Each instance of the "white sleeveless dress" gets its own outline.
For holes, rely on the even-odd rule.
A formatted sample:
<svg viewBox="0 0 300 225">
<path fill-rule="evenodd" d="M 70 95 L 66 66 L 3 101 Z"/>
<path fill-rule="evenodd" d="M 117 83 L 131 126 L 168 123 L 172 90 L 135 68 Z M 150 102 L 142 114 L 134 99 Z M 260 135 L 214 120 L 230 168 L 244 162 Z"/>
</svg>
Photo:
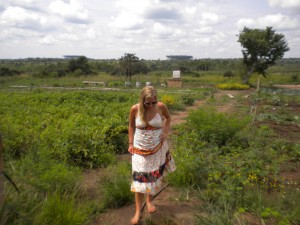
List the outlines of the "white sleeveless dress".
<svg viewBox="0 0 300 225">
<path fill-rule="evenodd" d="M 148 194 L 154 194 L 159 191 L 162 184 L 162 179 L 167 173 L 175 171 L 176 167 L 173 159 L 169 151 L 167 141 L 164 141 L 160 149 L 156 153 L 149 155 L 143 156 L 145 155 L 133 154 L 132 157 L 132 177 L 131 192 L 138 192 Z M 135 121 L 136 127 L 134 137 L 134 142 L 133 144 L 135 148 L 146 150 L 150 151 L 160 144 L 160 137 L 162 133 L 162 129 L 163 121 L 161 116 L 158 112 L 155 116 L 148 124 L 157 129 L 145 130 L 146 124 L 141 121 L 139 116 L 137 116 Z"/>
</svg>

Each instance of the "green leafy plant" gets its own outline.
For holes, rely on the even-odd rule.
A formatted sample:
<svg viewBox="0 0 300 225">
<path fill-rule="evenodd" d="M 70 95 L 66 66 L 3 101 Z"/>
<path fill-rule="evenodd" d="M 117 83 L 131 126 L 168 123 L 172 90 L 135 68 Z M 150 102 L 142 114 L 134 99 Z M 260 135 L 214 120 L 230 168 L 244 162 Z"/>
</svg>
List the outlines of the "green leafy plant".
<svg viewBox="0 0 300 225">
<path fill-rule="evenodd" d="M 111 166 L 111 171 L 115 171 L 108 174 L 101 189 L 103 190 L 104 197 L 103 202 L 104 207 L 109 208 L 115 208 L 120 207 L 129 203 L 133 202 L 133 194 L 130 190 L 130 165 L 126 163 L 120 163 L 115 166 Z"/>
</svg>

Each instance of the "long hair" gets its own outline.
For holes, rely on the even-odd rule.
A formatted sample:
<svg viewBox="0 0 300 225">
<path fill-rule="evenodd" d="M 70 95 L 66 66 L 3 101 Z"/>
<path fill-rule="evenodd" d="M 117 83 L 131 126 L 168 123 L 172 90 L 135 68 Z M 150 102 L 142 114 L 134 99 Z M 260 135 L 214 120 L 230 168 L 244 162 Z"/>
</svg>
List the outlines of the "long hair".
<svg viewBox="0 0 300 225">
<path fill-rule="evenodd" d="M 145 115 L 146 113 L 146 109 L 144 103 L 144 102 L 146 98 L 155 97 L 157 98 L 157 93 L 154 87 L 152 86 L 147 86 L 142 89 L 139 101 L 139 115 L 142 122 L 146 123 Z"/>
</svg>

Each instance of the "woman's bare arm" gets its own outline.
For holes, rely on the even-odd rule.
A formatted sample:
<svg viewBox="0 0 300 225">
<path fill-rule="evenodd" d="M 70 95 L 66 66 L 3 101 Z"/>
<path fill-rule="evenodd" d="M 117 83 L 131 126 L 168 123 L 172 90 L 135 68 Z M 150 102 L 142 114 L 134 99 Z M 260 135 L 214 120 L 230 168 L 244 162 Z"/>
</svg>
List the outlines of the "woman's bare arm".
<svg viewBox="0 0 300 225">
<path fill-rule="evenodd" d="M 137 105 L 133 105 L 130 110 L 129 117 L 128 134 L 128 140 L 129 144 L 128 151 L 131 153 L 133 153 L 133 144 L 135 128 L 135 119 L 137 111 Z"/>
<path fill-rule="evenodd" d="M 165 117 L 165 121 L 163 126 L 162 141 L 163 142 L 167 137 L 169 133 L 171 120 L 171 115 L 167 107 L 164 103 L 160 102 L 159 105 L 160 111 L 161 109 L 162 117 L 163 115 Z"/>
</svg>

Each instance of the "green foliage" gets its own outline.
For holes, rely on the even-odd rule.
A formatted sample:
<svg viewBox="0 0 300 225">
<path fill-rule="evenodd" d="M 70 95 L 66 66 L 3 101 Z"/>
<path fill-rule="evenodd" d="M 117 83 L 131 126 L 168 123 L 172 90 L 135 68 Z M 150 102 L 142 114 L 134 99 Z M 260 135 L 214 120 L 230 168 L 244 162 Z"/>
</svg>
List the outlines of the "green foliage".
<svg viewBox="0 0 300 225">
<path fill-rule="evenodd" d="M 249 125 L 250 120 L 245 115 L 243 110 L 239 115 L 227 115 L 218 113 L 206 106 L 201 109 L 193 112 L 189 115 L 187 124 L 177 128 L 177 138 L 173 140 L 174 148 L 172 154 L 176 162 L 177 170 L 169 176 L 168 180 L 171 185 L 184 188 L 188 187 L 199 188 L 199 196 L 203 201 L 202 208 L 206 216 L 198 216 L 197 224 L 234 224 L 238 222 L 243 223 L 239 215 L 245 212 L 250 213 L 259 220 L 265 223 L 288 224 L 299 223 L 299 207 L 295 205 L 299 198 L 299 194 L 294 184 L 286 181 L 280 176 L 283 167 L 289 165 L 293 168 L 299 164 L 299 144 L 291 142 L 278 138 L 270 126 L 264 125 L 255 127 Z M 260 95 L 261 100 L 272 102 L 272 96 L 266 95 Z M 293 104 L 290 100 L 294 98 L 284 95 L 287 101 Z M 279 113 L 284 111 L 275 111 Z"/>
<path fill-rule="evenodd" d="M 230 78 L 234 76 L 234 73 L 231 71 L 227 71 L 222 75 L 225 77 L 226 77 Z"/>
<path fill-rule="evenodd" d="M 271 27 L 266 27 L 266 29 L 252 29 L 245 27 L 244 28 L 239 35 L 238 43 L 239 41 L 244 49 L 242 50 L 243 56 L 243 61 L 247 68 L 247 72 L 244 77 L 243 82 L 247 84 L 252 73 L 256 72 L 266 77 L 266 71 L 268 67 L 274 65 L 278 59 L 283 58 L 285 52 L 289 50 L 288 45 L 283 34 L 279 34 L 274 31 Z"/>
<path fill-rule="evenodd" d="M 291 76 L 291 81 L 294 83 L 298 83 L 299 81 L 299 76 L 295 74 Z"/>
<path fill-rule="evenodd" d="M 0 78 L 1 76 L 5 77 L 3 76 L 8 76 L 19 75 L 20 73 L 20 72 L 14 69 L 12 69 L 5 67 L 0 67 Z"/>
<path fill-rule="evenodd" d="M 73 218 L 69 218 L 71 213 L 78 214 L 71 208 L 75 207 L 75 203 L 73 201 L 78 193 L 78 184 L 81 179 L 79 168 L 69 166 L 57 161 L 49 159 L 47 156 L 47 152 L 39 152 L 34 155 L 32 153 L 25 156 L 22 160 L 12 161 L 6 166 L 6 170 L 11 176 L 19 189 L 19 192 L 16 192 L 11 185 L 7 185 L 6 190 L 6 196 L 8 200 L 8 224 L 50 224 L 61 217 L 62 220 L 68 221 Z M 84 212 L 82 220 L 86 220 L 89 212 Z M 36 220 L 43 220 L 44 223 L 35 223 Z M 56 204 L 58 211 L 53 210 L 54 204 Z M 75 215 L 75 220 L 78 220 L 77 215 Z M 61 198 L 61 202 L 56 201 Z M 64 198 L 72 198 L 67 200 Z"/>
<path fill-rule="evenodd" d="M 247 123 L 248 119 L 242 118 L 236 118 L 236 116 L 227 116 L 221 113 L 217 113 L 211 108 L 205 108 L 207 109 L 202 109 L 195 111 L 190 114 L 188 118 L 188 122 L 187 126 L 193 131 L 196 132 L 197 138 L 201 140 L 209 142 L 216 145 L 220 147 L 224 145 L 230 141 L 238 131 L 242 129 Z"/>
<path fill-rule="evenodd" d="M 32 153 L 28 154 L 20 160 L 12 162 L 13 167 L 10 168 L 11 171 L 18 179 L 21 182 L 20 185 L 30 185 L 34 188 L 40 192 L 53 192 L 53 191 L 61 193 L 71 190 L 77 185 L 81 178 L 80 174 L 80 170 L 76 167 L 70 166 L 58 161 L 51 159 L 48 152 L 40 151 L 36 153 Z"/>
<path fill-rule="evenodd" d="M 109 86 L 112 81 L 112 87 L 124 87 L 125 77 L 122 76 L 127 72 L 119 63 L 119 59 L 114 59 L 88 60 L 88 65 L 90 68 L 90 74 L 85 74 L 85 68 L 77 68 L 71 71 L 68 69 L 70 60 L 62 59 L 30 58 L 28 59 L 0 60 L 0 68 L 2 67 L 11 71 L 17 71 L 11 76 L 0 76 L 0 87 L 8 87 L 11 85 L 27 85 L 28 87 L 41 86 L 74 87 L 79 87 L 83 86 L 82 82 L 88 75 L 90 80 L 106 81 Z M 204 85 L 213 85 L 228 81 L 228 78 L 224 77 L 224 72 L 229 71 L 235 74 L 245 75 L 245 70 L 241 59 L 196 59 L 185 61 L 163 60 L 139 60 L 135 68 L 135 75 L 136 81 L 146 82 L 150 81 L 155 85 L 159 85 L 166 82 L 170 77 L 170 72 L 176 68 L 183 68 L 182 74 L 183 86 L 190 88 L 198 88 Z M 268 80 L 263 79 L 262 84 L 267 85 L 270 81 L 277 84 L 290 83 L 296 83 L 295 79 L 299 72 L 299 59 L 295 58 L 284 58 L 276 61 L 277 64 L 268 68 Z M 250 77 L 249 83 L 256 82 L 257 72 Z M 240 83 L 240 76 L 235 76 L 230 78 L 233 82 Z"/>
<path fill-rule="evenodd" d="M 129 203 L 133 202 L 133 194 L 130 190 L 130 179 L 131 169 L 130 164 L 126 163 L 120 163 L 115 166 L 111 166 L 109 171 L 114 171 L 114 173 L 109 173 L 107 177 L 104 182 L 103 187 L 104 200 L 103 201 L 104 207 L 109 208 L 115 208 L 120 207 Z"/>
<path fill-rule="evenodd" d="M 114 160 L 113 153 L 126 151 L 127 145 L 126 133 L 129 108 L 136 99 L 136 96 L 130 96 L 127 94 L 105 92 L 99 93 L 80 92 L 46 93 L 42 92 L 38 92 L 22 94 L 14 93 L 0 93 L 0 97 L 2 100 L 0 126 L 4 137 L 5 157 L 8 159 L 18 158 L 36 149 L 47 149 L 52 158 L 61 160 L 70 164 L 89 168 L 101 166 L 106 166 Z"/>
<path fill-rule="evenodd" d="M 182 98 L 182 101 L 185 106 L 192 106 L 193 105 L 195 101 L 195 97 L 194 97 L 190 95 L 184 95 L 180 98 Z"/>
<path fill-rule="evenodd" d="M 242 90 L 249 89 L 250 87 L 249 85 L 234 83 L 227 83 L 223 84 L 220 84 L 216 85 L 217 88 L 223 90 Z"/>
<path fill-rule="evenodd" d="M 167 106 L 170 111 L 178 110 L 182 110 L 184 108 L 184 104 L 180 96 L 171 94 L 162 94 L 160 98 L 163 103 Z M 188 102 L 190 100 L 187 100 L 187 104 Z"/>
<path fill-rule="evenodd" d="M 86 75 L 91 73 L 91 69 L 89 63 L 88 64 L 88 60 L 85 56 L 81 56 L 77 59 L 73 59 L 69 61 L 68 70 L 71 72 L 73 72 L 78 75 L 82 75 L 82 74 Z"/>
<path fill-rule="evenodd" d="M 174 186 L 179 187 L 206 187 L 206 182 L 208 171 L 206 171 L 205 163 L 203 158 L 203 155 L 199 154 L 195 154 L 195 149 L 200 149 L 205 146 L 205 142 L 201 142 L 201 140 L 197 140 L 194 133 L 188 134 L 184 133 L 178 137 L 178 141 L 172 140 L 176 143 L 180 143 L 176 149 L 172 154 L 175 159 L 176 165 L 177 168 L 175 172 L 170 174 L 167 178 L 169 183 Z M 189 147 L 193 145 L 193 148 Z"/>
<path fill-rule="evenodd" d="M 126 74 L 126 80 L 129 76 L 129 79 L 131 79 L 131 76 L 135 74 L 137 70 L 137 68 L 140 62 L 139 63 L 139 58 L 133 54 L 129 53 L 125 53 L 124 56 L 123 56 L 119 59 L 119 63 L 120 65 L 124 70 Z"/>
<path fill-rule="evenodd" d="M 42 205 L 40 210 L 35 217 L 34 224 L 53 225 L 82 225 L 87 221 L 88 217 L 88 212 L 86 208 L 81 206 L 76 203 L 76 196 L 72 196 L 68 195 L 67 196 L 56 194 L 58 193 L 54 193 L 47 196 Z"/>
</svg>

